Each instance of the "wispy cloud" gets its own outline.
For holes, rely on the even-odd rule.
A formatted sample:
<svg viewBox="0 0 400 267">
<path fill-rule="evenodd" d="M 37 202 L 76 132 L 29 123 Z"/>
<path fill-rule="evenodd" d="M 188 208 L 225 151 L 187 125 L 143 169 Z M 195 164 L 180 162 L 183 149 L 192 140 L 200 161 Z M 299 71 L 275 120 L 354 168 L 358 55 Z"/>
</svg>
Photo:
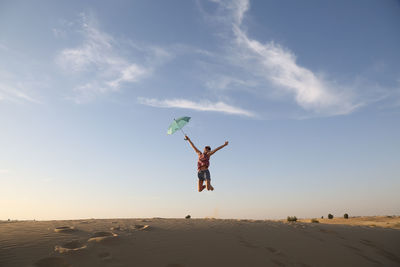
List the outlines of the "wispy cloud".
<svg viewBox="0 0 400 267">
<path fill-rule="evenodd" d="M 93 15 L 81 14 L 81 32 L 84 38 L 82 44 L 77 47 L 64 49 L 57 55 L 56 62 L 66 71 L 81 76 L 81 82 L 73 89 L 80 94 L 75 99 L 76 102 L 81 102 L 89 100 L 97 95 L 120 90 L 124 84 L 132 83 L 136 83 L 148 76 L 153 72 L 154 66 L 154 61 L 136 62 L 122 55 L 121 50 L 124 51 L 123 42 L 100 30 L 97 22 Z M 157 58 L 159 63 L 161 58 L 165 59 L 169 56 L 168 52 L 159 47 L 151 47 L 145 51 L 152 54 L 151 56 Z"/>
<path fill-rule="evenodd" d="M 222 15 L 229 21 L 229 20 L 233 21 L 233 23 L 237 24 L 241 24 L 245 13 L 249 8 L 250 4 L 249 0 L 210 0 L 210 1 L 218 4 L 221 12 L 228 11 Z"/>
<path fill-rule="evenodd" d="M 353 103 L 349 94 L 344 91 L 329 85 L 329 82 L 318 76 L 310 70 L 297 64 L 295 55 L 289 50 L 273 42 L 262 44 L 256 40 L 250 38 L 235 24 L 233 29 L 236 37 L 236 41 L 239 47 L 242 48 L 241 52 L 246 53 L 246 57 L 254 63 L 251 68 L 258 68 L 254 72 L 282 89 L 293 95 L 297 104 L 303 108 L 319 114 L 332 115 L 347 114 L 355 110 L 360 105 Z"/>
<path fill-rule="evenodd" d="M 0 101 L 23 102 L 40 103 L 40 101 L 31 95 L 29 92 L 39 84 L 39 82 L 34 81 L 28 78 L 24 75 L 17 76 L 9 72 L 4 70 L 0 68 Z"/>
<path fill-rule="evenodd" d="M 176 108 L 189 109 L 199 111 L 204 111 L 221 112 L 226 114 L 246 116 L 249 117 L 254 117 L 257 115 L 250 111 L 234 106 L 225 103 L 220 101 L 218 102 L 212 102 L 207 100 L 196 102 L 190 100 L 184 99 L 170 99 L 160 100 L 152 98 L 146 98 L 140 97 L 142 98 L 138 98 L 139 103 L 150 106 L 154 107 L 163 108 Z"/>
<path fill-rule="evenodd" d="M 266 43 L 262 43 L 255 39 L 248 36 L 244 26 L 245 16 L 250 7 L 250 0 L 210 0 L 219 4 L 219 10 L 218 14 L 223 18 L 230 31 L 227 35 L 232 37 L 229 47 L 225 50 L 229 52 L 224 56 L 232 67 L 241 67 L 244 71 L 244 76 L 253 77 L 253 81 L 250 79 L 232 78 L 227 80 L 225 74 L 221 74 L 217 81 L 206 80 L 206 85 L 210 87 L 225 87 L 230 84 L 239 85 L 241 80 L 243 87 L 250 86 L 255 84 L 259 85 L 259 93 L 264 95 L 263 91 L 274 89 L 282 95 L 287 95 L 292 96 L 295 103 L 304 110 L 320 116 L 329 116 L 334 115 L 347 114 L 352 112 L 363 104 L 354 100 L 353 95 L 353 87 L 345 85 L 338 85 L 307 68 L 298 64 L 295 53 L 272 40 Z"/>
</svg>

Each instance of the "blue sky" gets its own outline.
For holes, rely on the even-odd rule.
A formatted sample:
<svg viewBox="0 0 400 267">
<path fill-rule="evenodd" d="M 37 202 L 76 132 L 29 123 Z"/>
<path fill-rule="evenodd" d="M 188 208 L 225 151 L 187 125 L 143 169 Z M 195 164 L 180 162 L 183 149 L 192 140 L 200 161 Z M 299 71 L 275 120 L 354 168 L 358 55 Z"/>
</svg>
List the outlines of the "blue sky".
<svg viewBox="0 0 400 267">
<path fill-rule="evenodd" d="M 0 219 L 49 219 L 135 217 L 182 217 L 189 213 L 194 217 L 244 218 L 282 218 L 292 214 L 301 217 L 317 217 L 331 213 L 341 216 L 345 211 L 351 215 L 399 214 L 400 104 L 400 5 L 398 1 L 345 1 L 325 2 L 221 0 L 175 1 L 95 1 L 64 2 L 0 1 Z M 210 169 L 215 192 L 196 192 L 196 155 L 178 133 L 168 137 L 166 130 L 172 119 L 181 116 L 193 117 L 185 130 L 199 148 L 208 145 L 215 148 L 229 139 L 230 145 L 213 156 Z"/>
</svg>

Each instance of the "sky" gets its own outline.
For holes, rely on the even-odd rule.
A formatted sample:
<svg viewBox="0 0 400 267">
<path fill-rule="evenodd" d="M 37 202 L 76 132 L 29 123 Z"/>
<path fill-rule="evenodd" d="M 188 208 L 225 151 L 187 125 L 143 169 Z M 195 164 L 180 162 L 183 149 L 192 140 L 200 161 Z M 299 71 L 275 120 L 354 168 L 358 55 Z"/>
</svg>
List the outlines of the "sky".
<svg viewBox="0 0 400 267">
<path fill-rule="evenodd" d="M 392 0 L 284 1 L 243 0 L 97 1 L 23 1 L 0 0 L 0 220 L 13 219 L 51 220 L 56 219 L 167 217 L 182 218 L 188 214 L 195 218 L 213 217 L 220 218 L 275 219 L 288 216 L 307 217 L 334 216 L 385 215 L 400 214 L 400 34 L 400 2 Z M 179 132 L 167 136 L 166 131 L 173 118 L 188 116 L 192 119 L 184 130 L 201 150 L 206 144 L 214 148 L 229 140 L 229 145 L 212 156 L 210 170 L 214 192 L 197 192 L 197 156 Z"/>
</svg>

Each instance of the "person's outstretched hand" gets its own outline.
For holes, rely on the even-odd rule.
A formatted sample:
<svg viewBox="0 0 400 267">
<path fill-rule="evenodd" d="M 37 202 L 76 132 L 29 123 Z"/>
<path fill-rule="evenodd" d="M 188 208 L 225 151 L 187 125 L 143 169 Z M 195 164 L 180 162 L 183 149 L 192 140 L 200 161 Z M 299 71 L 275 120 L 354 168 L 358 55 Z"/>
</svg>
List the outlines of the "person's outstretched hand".
<svg viewBox="0 0 400 267">
<path fill-rule="evenodd" d="M 226 140 L 224 145 L 227 146 L 229 144 L 228 140 L 227 142 Z"/>
</svg>

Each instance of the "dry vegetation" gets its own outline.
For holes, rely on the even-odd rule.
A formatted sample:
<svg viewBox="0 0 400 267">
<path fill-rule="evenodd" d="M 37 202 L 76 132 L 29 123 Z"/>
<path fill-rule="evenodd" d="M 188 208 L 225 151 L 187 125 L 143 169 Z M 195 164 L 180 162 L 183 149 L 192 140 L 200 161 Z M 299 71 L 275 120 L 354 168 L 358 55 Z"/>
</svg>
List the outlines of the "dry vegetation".
<svg viewBox="0 0 400 267">
<path fill-rule="evenodd" d="M 326 224 L 341 224 L 357 226 L 383 227 L 385 228 L 400 229 L 400 216 L 361 216 L 359 217 L 350 217 L 346 219 L 342 217 L 335 217 L 332 219 L 325 218 L 323 219 L 318 219 L 319 223 Z M 304 222 L 308 223 L 312 222 L 312 219 L 298 219 L 297 222 Z"/>
</svg>

